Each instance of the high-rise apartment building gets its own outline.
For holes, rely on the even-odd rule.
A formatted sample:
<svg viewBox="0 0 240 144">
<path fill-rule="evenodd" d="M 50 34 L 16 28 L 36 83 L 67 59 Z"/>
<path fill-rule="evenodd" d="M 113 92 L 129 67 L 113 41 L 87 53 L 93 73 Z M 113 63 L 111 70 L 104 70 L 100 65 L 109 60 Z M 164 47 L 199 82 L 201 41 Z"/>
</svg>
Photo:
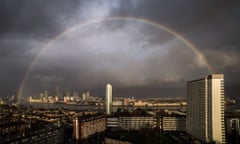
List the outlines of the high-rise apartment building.
<svg viewBox="0 0 240 144">
<path fill-rule="evenodd" d="M 107 84 L 106 87 L 106 99 L 105 103 L 106 107 L 106 114 L 109 115 L 112 113 L 112 88 L 111 84 Z"/>
<path fill-rule="evenodd" d="M 224 114 L 224 74 L 213 74 L 204 78 L 187 82 L 187 107 L 186 124 L 186 128 L 187 132 L 196 138 L 202 141 L 207 143 L 211 142 L 220 143 L 225 143 L 225 137 Z"/>
</svg>

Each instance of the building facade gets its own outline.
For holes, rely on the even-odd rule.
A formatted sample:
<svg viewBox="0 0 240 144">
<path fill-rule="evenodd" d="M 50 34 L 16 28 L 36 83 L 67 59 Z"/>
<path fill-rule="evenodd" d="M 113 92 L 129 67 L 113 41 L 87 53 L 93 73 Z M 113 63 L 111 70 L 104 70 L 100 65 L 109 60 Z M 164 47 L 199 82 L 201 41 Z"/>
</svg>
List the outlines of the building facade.
<svg viewBox="0 0 240 144">
<path fill-rule="evenodd" d="M 30 130 L 31 126 L 31 125 L 30 121 L 22 120 L 14 119 L 4 118 L 2 119 L 1 117 L 0 122 L 0 138 L 1 136 L 6 137 L 15 133 L 20 132 L 18 133 L 22 132 L 23 133 Z"/>
<path fill-rule="evenodd" d="M 125 130 L 132 130 L 151 129 L 158 129 L 162 131 L 185 131 L 186 129 L 186 114 L 182 112 L 176 111 L 168 111 L 152 112 L 154 113 L 143 111 L 145 110 L 136 110 L 132 112 L 120 113 L 114 113 L 113 115 L 109 116 L 106 117 L 106 127 L 107 129 L 118 130 L 118 129 Z"/>
<path fill-rule="evenodd" d="M 129 112 L 128 110 L 122 111 L 117 112 L 112 115 L 108 116 L 107 117 L 106 127 L 109 129 L 113 129 L 130 130 L 139 130 L 147 128 L 148 129 L 156 128 L 156 117 L 155 113 L 150 113 L 144 110 L 140 109 L 136 109 L 136 110 Z"/>
<path fill-rule="evenodd" d="M 119 127 L 121 127 L 121 129 L 128 130 L 139 130 L 145 128 L 155 128 L 156 126 L 156 118 L 152 116 L 122 116 L 124 117 L 119 117 Z"/>
<path fill-rule="evenodd" d="M 178 111 L 172 110 L 174 111 L 163 110 L 165 111 L 161 110 L 156 114 L 157 120 L 157 128 L 161 130 L 162 131 L 186 131 L 186 113 Z"/>
<path fill-rule="evenodd" d="M 227 134 L 236 134 L 240 136 L 240 118 L 226 118 L 226 130 Z"/>
<path fill-rule="evenodd" d="M 87 139 L 88 137 L 93 135 L 97 133 L 101 133 L 101 132 L 105 131 L 106 127 L 106 120 L 104 116 L 102 115 L 91 115 L 87 116 L 81 117 L 76 117 L 73 121 L 73 125 L 74 139 L 76 140 Z"/>
<path fill-rule="evenodd" d="M 111 116 L 112 117 L 107 117 L 106 120 L 106 128 L 116 129 L 116 131 L 119 127 L 119 117 Z"/>
<path fill-rule="evenodd" d="M 188 133 L 206 143 L 212 142 L 219 143 L 225 143 L 225 137 L 224 114 L 224 74 L 213 74 L 204 78 L 187 82 L 187 109 L 186 126 L 186 130 Z"/>
<path fill-rule="evenodd" d="M 112 129 L 119 129 L 117 128 L 124 130 L 138 130 L 146 128 L 150 128 L 151 129 L 156 127 L 156 117 L 154 116 L 147 116 L 141 115 L 143 116 L 133 116 L 127 115 L 129 116 L 109 117 L 107 118 L 106 127 Z"/>
<path fill-rule="evenodd" d="M 50 124 L 48 125 L 44 125 L 40 128 L 35 130 L 30 129 L 25 133 L 17 134 L 13 134 L 8 136 L 0 137 L 0 143 L 12 144 L 22 144 L 26 143 L 37 144 L 62 144 L 63 142 L 63 138 L 64 134 L 63 133 L 63 129 L 55 125 Z"/>
<path fill-rule="evenodd" d="M 109 115 L 112 113 L 112 88 L 111 84 L 107 84 L 106 87 L 106 99 L 105 103 L 106 107 L 106 114 Z"/>
<path fill-rule="evenodd" d="M 185 116 L 174 115 L 170 115 L 168 116 L 166 115 L 162 117 L 162 121 L 161 124 L 162 124 L 160 128 L 163 131 L 185 131 L 186 125 L 186 120 Z"/>
</svg>

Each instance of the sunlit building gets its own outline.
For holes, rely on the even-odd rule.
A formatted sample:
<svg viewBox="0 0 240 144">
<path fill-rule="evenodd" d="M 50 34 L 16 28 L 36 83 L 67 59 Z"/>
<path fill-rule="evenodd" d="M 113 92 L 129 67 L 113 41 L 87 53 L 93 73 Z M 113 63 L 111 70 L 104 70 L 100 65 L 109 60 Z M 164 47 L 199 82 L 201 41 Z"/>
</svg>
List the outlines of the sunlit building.
<svg viewBox="0 0 240 144">
<path fill-rule="evenodd" d="M 105 101 L 106 109 L 106 114 L 109 115 L 112 113 L 112 88 L 111 84 L 107 84 L 106 87 L 106 103 Z"/>
<path fill-rule="evenodd" d="M 124 130 L 138 130 L 142 129 L 147 128 L 151 129 L 156 127 L 156 118 L 154 116 L 148 115 L 142 115 L 136 116 L 132 115 L 134 116 L 128 115 L 130 116 L 120 116 L 119 119 L 119 127 Z"/>
<path fill-rule="evenodd" d="M 74 120 L 73 118 L 73 135 L 75 140 L 79 140 L 80 138 L 80 133 L 79 128 L 80 128 L 79 124 L 79 120 L 77 116 Z"/>
<path fill-rule="evenodd" d="M 123 112 L 117 112 L 112 115 L 107 117 L 106 122 L 106 126 L 108 129 L 112 129 L 130 130 L 137 130 L 146 129 L 151 129 L 155 128 L 157 123 L 155 114 L 147 113 L 147 111 L 140 109 L 138 109 L 132 112 L 127 111 Z"/>
<path fill-rule="evenodd" d="M 73 121 L 73 135 L 75 140 L 81 140 L 86 139 L 93 135 L 98 133 L 99 134 L 105 131 L 106 127 L 106 120 L 104 116 L 99 114 L 95 115 L 87 115 L 80 117 L 76 117 Z"/>
<path fill-rule="evenodd" d="M 156 113 L 156 118 L 157 122 L 156 127 L 162 131 L 185 131 L 186 129 L 186 113 L 178 111 L 172 110 L 173 111 L 165 110 L 161 110 Z"/>
<path fill-rule="evenodd" d="M 208 143 L 212 142 L 219 143 L 225 143 L 225 137 L 224 114 L 224 74 L 213 74 L 204 78 L 187 82 L 187 107 L 186 128 L 187 132 L 196 138 L 204 142 Z"/>
</svg>

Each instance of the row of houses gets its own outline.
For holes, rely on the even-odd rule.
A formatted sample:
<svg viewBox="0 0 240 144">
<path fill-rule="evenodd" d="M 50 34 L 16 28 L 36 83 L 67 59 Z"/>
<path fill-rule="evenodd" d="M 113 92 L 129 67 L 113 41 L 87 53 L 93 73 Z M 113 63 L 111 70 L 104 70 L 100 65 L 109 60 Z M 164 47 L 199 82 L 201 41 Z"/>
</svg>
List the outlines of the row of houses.
<svg viewBox="0 0 240 144">
<path fill-rule="evenodd" d="M 140 113 L 131 113 L 119 114 L 107 117 L 106 120 L 106 127 L 110 129 L 114 129 L 131 130 L 138 130 L 147 128 L 154 129 L 158 129 L 162 131 L 185 131 L 186 120 L 186 116 L 184 113 L 172 112 L 160 111 L 162 112 L 152 113 L 144 113 L 146 112 Z"/>
<path fill-rule="evenodd" d="M 186 118 L 185 114 L 181 114 L 172 112 L 171 113 L 167 112 L 154 113 L 154 114 L 141 111 L 141 112 L 137 111 L 139 112 L 129 113 L 116 113 L 113 115 L 105 117 L 106 116 L 100 115 L 90 115 L 86 117 L 78 117 L 74 118 L 73 123 L 73 127 L 74 139 L 76 140 L 85 139 L 94 134 L 104 132 L 106 128 L 107 129 L 114 130 L 131 130 L 152 129 L 158 129 L 162 131 L 185 131 L 185 128 Z"/>
<path fill-rule="evenodd" d="M 152 111 L 149 112 L 145 110 L 136 110 L 132 112 L 125 111 L 113 113 L 113 114 L 108 116 L 100 115 L 90 115 L 86 117 L 76 117 L 73 122 L 74 132 L 74 139 L 87 139 L 88 137 L 97 133 L 105 132 L 105 129 L 116 130 L 132 130 L 153 129 L 157 129 L 161 131 L 186 131 L 186 114 L 185 112 L 165 110 L 165 111 L 152 112 Z M 239 114 L 232 114 L 226 113 L 225 121 L 226 129 L 226 134 L 231 134 L 235 133 L 240 136 L 240 121 Z"/>
</svg>

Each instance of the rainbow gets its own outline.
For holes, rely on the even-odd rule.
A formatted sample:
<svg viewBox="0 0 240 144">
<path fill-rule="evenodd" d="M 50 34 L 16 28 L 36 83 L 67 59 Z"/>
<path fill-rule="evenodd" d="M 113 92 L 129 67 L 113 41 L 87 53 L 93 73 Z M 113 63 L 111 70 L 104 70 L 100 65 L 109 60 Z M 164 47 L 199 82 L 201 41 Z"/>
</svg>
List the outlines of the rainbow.
<svg viewBox="0 0 240 144">
<path fill-rule="evenodd" d="M 24 88 L 25 83 L 33 67 L 42 54 L 46 52 L 48 48 L 50 48 L 54 43 L 55 42 L 61 38 L 66 34 L 75 30 L 82 27 L 87 26 L 91 24 L 94 24 L 107 21 L 122 20 L 128 21 L 139 22 L 145 24 L 147 24 L 165 31 L 173 35 L 178 39 L 187 45 L 198 57 L 201 61 L 206 67 L 210 73 L 213 73 L 214 72 L 212 67 L 211 66 L 207 61 L 205 57 L 201 51 L 193 44 L 188 40 L 180 34 L 166 26 L 154 21 L 149 20 L 141 18 L 132 17 L 128 17 L 117 16 L 113 17 L 106 17 L 98 18 L 86 21 L 78 24 L 74 26 L 67 29 L 51 39 L 45 46 L 41 48 L 40 52 L 38 54 L 31 63 L 28 68 L 20 84 L 17 95 L 18 103 L 20 99 Z"/>
</svg>

